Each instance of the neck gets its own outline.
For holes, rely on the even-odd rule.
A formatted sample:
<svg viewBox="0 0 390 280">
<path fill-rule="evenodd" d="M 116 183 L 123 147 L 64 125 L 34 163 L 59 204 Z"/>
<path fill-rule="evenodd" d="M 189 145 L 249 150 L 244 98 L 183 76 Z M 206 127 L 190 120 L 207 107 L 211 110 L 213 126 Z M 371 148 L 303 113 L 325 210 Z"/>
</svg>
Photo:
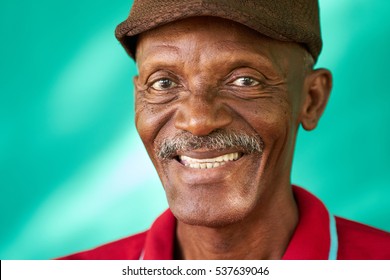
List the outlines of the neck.
<svg viewBox="0 0 390 280">
<path fill-rule="evenodd" d="M 287 247 L 293 233 L 298 222 L 298 210 L 291 189 L 283 195 L 274 193 L 272 198 L 266 199 L 270 203 L 265 203 L 256 209 L 243 220 L 237 223 L 231 224 L 225 226 L 212 228 L 208 227 L 189 225 L 178 221 L 177 228 L 177 244 L 176 257 L 180 259 L 281 259 Z"/>
</svg>

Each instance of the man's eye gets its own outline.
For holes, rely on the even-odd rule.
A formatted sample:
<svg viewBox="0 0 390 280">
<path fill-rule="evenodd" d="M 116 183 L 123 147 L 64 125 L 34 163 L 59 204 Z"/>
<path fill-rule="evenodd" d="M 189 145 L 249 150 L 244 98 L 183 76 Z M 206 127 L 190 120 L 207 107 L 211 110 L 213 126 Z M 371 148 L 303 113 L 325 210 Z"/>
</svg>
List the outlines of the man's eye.
<svg viewBox="0 0 390 280">
<path fill-rule="evenodd" d="M 255 86 L 259 85 L 259 82 L 256 80 L 252 78 L 248 77 L 240 77 L 232 82 L 233 85 L 241 87 L 248 87 Z"/>
<path fill-rule="evenodd" d="M 166 78 L 162 78 L 164 79 L 160 79 L 153 83 L 151 86 L 154 90 L 160 91 L 167 90 L 173 88 L 177 86 L 177 84 L 171 80 Z"/>
</svg>

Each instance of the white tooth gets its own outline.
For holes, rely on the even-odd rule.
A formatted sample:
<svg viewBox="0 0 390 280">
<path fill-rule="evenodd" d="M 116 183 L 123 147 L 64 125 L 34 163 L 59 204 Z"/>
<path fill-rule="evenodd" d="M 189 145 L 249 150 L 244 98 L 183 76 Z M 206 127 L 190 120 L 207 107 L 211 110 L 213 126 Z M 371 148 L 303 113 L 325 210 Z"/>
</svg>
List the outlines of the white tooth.
<svg viewBox="0 0 390 280">
<path fill-rule="evenodd" d="M 221 163 L 217 162 L 213 164 L 213 168 L 218 167 L 221 165 L 219 164 Z"/>
<path fill-rule="evenodd" d="M 189 162 L 189 160 L 189 159 L 191 159 L 186 156 L 180 156 L 181 161 L 185 161 Z"/>
<path fill-rule="evenodd" d="M 220 165 L 221 166 L 226 164 L 226 162 L 221 162 Z"/>
<path fill-rule="evenodd" d="M 213 168 L 213 164 L 216 163 L 225 163 L 230 161 L 237 160 L 239 157 L 239 153 L 235 152 L 237 153 L 233 153 L 227 154 L 213 158 L 205 159 L 197 159 L 186 156 L 180 156 L 181 161 L 187 166 L 189 166 L 192 168 Z"/>
</svg>

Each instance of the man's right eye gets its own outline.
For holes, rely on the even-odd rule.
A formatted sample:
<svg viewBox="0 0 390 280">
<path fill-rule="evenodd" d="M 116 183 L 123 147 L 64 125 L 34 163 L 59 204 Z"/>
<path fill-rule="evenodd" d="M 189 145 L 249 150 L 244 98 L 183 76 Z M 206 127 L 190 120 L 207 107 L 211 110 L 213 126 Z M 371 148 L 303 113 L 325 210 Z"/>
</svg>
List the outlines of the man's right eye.
<svg viewBox="0 0 390 280">
<path fill-rule="evenodd" d="M 161 91 L 162 91 L 166 90 L 171 89 L 177 86 L 177 84 L 171 80 L 166 78 L 162 78 L 154 82 L 151 86 L 154 90 Z"/>
</svg>

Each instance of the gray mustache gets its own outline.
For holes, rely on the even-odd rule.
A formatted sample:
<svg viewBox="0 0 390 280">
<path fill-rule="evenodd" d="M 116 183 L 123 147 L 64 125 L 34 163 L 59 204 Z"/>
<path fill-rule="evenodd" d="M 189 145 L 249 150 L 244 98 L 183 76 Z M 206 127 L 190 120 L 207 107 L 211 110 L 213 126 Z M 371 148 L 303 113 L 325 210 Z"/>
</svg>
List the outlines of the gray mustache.
<svg viewBox="0 0 390 280">
<path fill-rule="evenodd" d="M 183 132 L 170 139 L 165 139 L 159 143 L 158 142 L 155 149 L 158 157 L 163 160 L 169 159 L 175 156 L 180 152 L 186 152 L 199 149 L 222 150 L 232 148 L 236 148 L 248 154 L 255 153 L 263 154 L 264 142 L 259 135 L 249 135 L 245 133 L 231 131 L 217 130 L 206 136 L 195 136 L 188 132 Z"/>
</svg>

